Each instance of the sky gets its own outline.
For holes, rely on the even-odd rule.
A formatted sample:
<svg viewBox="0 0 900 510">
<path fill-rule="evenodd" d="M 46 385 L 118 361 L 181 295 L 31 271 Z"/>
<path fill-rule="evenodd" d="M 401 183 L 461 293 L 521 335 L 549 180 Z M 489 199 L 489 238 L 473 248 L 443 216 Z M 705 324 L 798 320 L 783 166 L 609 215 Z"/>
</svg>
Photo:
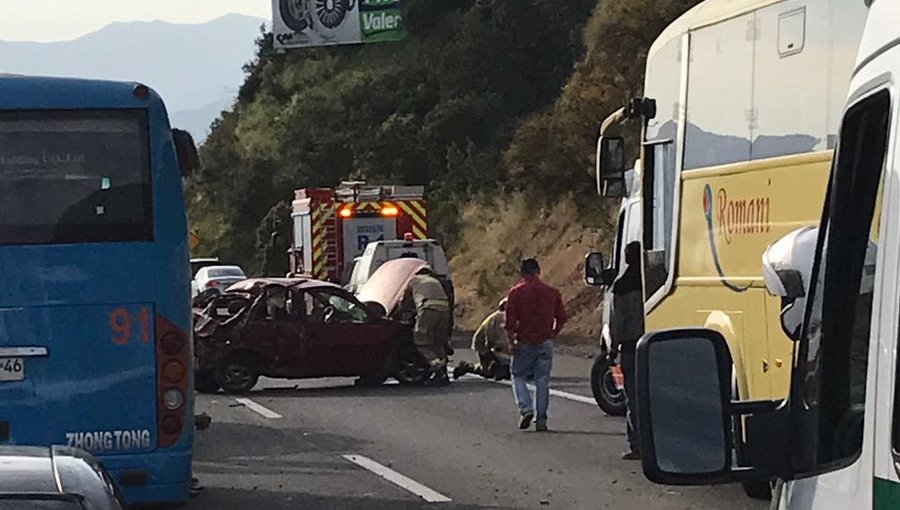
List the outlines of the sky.
<svg viewBox="0 0 900 510">
<path fill-rule="evenodd" d="M 70 40 L 95 31 L 113 22 L 161 20 L 176 23 L 201 23 L 229 13 L 240 13 L 270 19 L 272 11 L 272 0 L 0 0 L 0 40 L 44 42 Z"/>
</svg>

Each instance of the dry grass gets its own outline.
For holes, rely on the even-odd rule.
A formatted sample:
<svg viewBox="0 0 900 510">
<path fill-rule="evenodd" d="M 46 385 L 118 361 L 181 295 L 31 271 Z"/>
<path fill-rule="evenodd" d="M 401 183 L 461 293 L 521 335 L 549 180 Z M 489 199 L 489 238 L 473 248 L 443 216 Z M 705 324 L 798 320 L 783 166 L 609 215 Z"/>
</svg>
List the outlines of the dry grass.
<svg viewBox="0 0 900 510">
<path fill-rule="evenodd" d="M 521 195 L 514 195 L 501 202 L 469 205 L 462 213 L 463 222 L 462 243 L 451 263 L 456 287 L 458 326 L 473 330 L 518 279 L 518 263 L 524 257 L 535 257 L 540 261 L 544 280 L 561 290 L 571 320 L 564 333 L 565 341 L 576 343 L 591 343 L 598 337 L 601 324 L 599 306 L 601 301 L 599 290 L 585 286 L 582 279 L 583 256 L 603 245 L 601 230 L 585 228 L 579 220 L 579 211 L 570 199 L 562 200 L 551 208 L 543 209 L 533 206 Z"/>
</svg>

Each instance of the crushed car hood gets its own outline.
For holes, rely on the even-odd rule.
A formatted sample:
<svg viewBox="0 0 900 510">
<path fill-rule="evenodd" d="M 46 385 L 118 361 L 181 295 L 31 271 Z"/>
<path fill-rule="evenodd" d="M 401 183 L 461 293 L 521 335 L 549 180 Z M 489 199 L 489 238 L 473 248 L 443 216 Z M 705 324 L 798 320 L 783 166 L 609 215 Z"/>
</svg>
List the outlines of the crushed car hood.
<svg viewBox="0 0 900 510">
<path fill-rule="evenodd" d="M 382 306 L 389 317 L 402 300 L 408 284 L 418 270 L 427 264 L 422 259 L 404 258 L 389 261 L 380 266 L 357 292 L 357 298 L 364 303 L 376 303 Z"/>
</svg>

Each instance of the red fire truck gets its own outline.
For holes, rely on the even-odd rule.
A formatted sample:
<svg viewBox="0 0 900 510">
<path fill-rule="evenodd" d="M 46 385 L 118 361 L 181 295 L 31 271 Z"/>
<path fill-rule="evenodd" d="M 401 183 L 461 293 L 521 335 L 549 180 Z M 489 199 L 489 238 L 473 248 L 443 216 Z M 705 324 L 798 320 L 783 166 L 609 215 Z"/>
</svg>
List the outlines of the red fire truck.
<svg viewBox="0 0 900 510">
<path fill-rule="evenodd" d="M 426 203 L 423 186 L 376 186 L 357 181 L 343 183 L 337 188 L 308 188 L 295 191 L 292 216 L 291 270 L 293 274 L 307 274 L 314 278 L 335 282 L 343 282 L 357 257 L 361 255 L 370 242 L 394 239 L 428 239 Z"/>
</svg>

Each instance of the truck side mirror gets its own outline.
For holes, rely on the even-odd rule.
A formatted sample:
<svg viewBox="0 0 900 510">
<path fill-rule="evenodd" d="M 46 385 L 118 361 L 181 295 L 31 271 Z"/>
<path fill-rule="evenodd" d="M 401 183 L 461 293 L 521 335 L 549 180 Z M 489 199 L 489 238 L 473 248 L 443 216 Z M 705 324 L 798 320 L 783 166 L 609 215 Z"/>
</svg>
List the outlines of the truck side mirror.
<svg viewBox="0 0 900 510">
<path fill-rule="evenodd" d="M 646 476 L 653 482 L 670 485 L 700 485 L 724 482 L 732 480 L 731 356 L 724 337 L 716 332 L 704 329 L 683 329 L 647 334 L 640 340 L 637 350 L 637 376 L 639 427 L 643 469 Z"/>
<path fill-rule="evenodd" d="M 189 132 L 178 129 L 172 129 L 172 135 L 178 163 L 182 177 L 190 177 L 200 166 L 200 161 L 196 145 L 192 136 Z"/>
<path fill-rule="evenodd" d="M 603 254 L 598 252 L 593 252 L 586 255 L 584 265 L 584 279 L 586 284 L 590 286 L 607 286 L 611 285 L 615 275 L 612 270 L 606 266 Z"/>
<path fill-rule="evenodd" d="M 596 161 L 596 175 L 598 192 L 601 196 L 614 198 L 625 196 L 626 189 L 625 182 L 625 146 L 623 137 L 602 136 L 598 139 Z"/>
</svg>

